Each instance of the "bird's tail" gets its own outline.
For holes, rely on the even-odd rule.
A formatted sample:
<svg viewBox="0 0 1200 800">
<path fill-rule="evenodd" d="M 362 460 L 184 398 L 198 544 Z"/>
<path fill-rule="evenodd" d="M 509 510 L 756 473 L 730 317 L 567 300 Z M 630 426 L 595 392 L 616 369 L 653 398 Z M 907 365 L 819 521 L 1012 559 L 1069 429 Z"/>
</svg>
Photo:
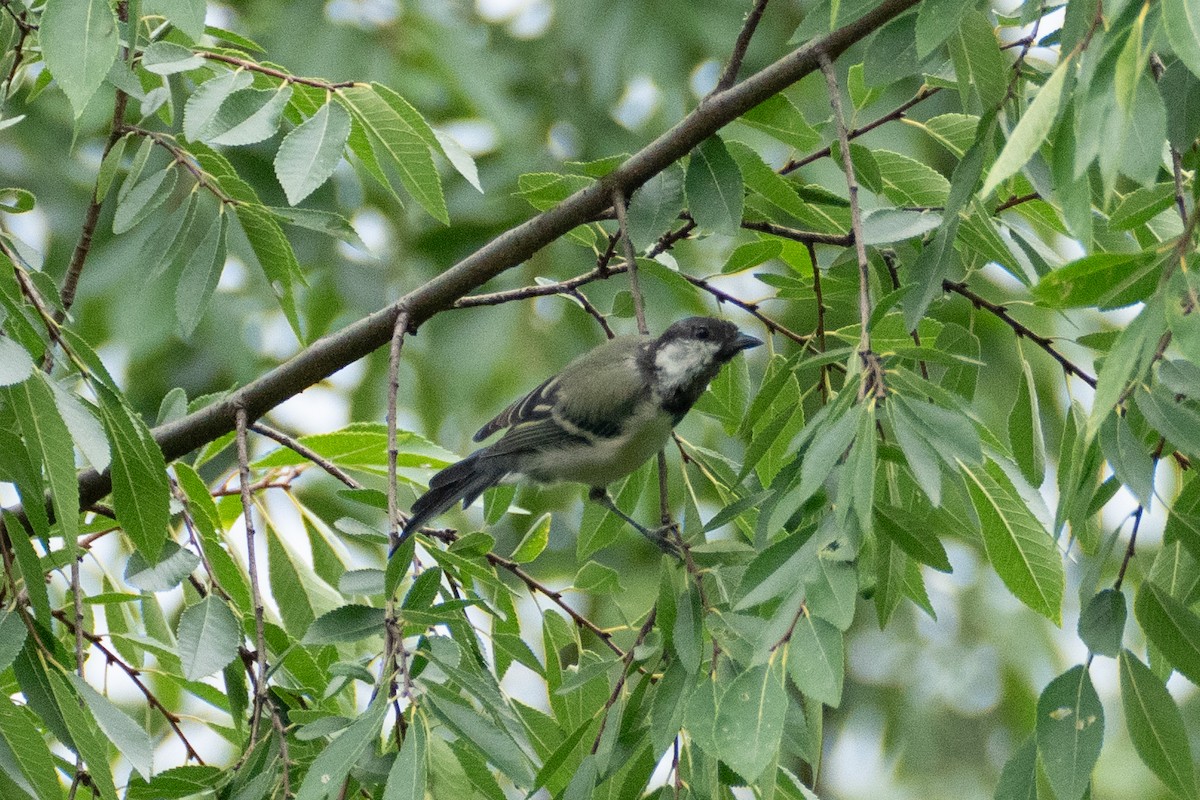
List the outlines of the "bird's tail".
<svg viewBox="0 0 1200 800">
<path fill-rule="evenodd" d="M 486 448 L 474 453 L 462 460 L 451 465 L 434 475 L 430 481 L 428 491 L 417 499 L 412 506 L 411 515 L 400 536 L 399 543 L 403 542 L 414 532 L 431 520 L 448 510 L 457 502 L 461 500 L 464 508 L 468 506 L 486 489 L 500 482 L 507 475 L 507 470 L 497 465 L 493 459 L 486 458 Z"/>
</svg>

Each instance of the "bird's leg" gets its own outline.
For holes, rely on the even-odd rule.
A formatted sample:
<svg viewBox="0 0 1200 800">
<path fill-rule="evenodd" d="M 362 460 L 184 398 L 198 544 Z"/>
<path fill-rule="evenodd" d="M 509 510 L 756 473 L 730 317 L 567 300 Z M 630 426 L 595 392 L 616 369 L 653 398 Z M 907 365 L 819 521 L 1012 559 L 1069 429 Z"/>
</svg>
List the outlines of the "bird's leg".
<svg viewBox="0 0 1200 800">
<path fill-rule="evenodd" d="M 620 518 L 660 548 L 663 552 L 676 558 L 682 558 L 678 547 L 667 535 L 674 526 L 665 526 L 654 529 L 647 528 L 622 511 L 609 496 L 604 487 L 591 487 L 589 494 L 589 499 L 603 506 Z"/>
</svg>

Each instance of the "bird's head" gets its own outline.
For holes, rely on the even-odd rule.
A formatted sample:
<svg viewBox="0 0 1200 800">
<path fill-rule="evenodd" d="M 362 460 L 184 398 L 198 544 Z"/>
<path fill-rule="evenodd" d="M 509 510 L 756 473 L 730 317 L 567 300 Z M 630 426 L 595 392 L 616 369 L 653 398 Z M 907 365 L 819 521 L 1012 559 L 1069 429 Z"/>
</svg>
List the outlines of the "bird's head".
<svg viewBox="0 0 1200 800">
<path fill-rule="evenodd" d="M 691 317 L 672 324 L 653 344 L 653 352 L 655 376 L 662 394 L 671 394 L 696 387 L 702 392 L 723 365 L 740 352 L 764 344 L 761 340 L 742 332 L 730 321 L 706 317 Z"/>
</svg>

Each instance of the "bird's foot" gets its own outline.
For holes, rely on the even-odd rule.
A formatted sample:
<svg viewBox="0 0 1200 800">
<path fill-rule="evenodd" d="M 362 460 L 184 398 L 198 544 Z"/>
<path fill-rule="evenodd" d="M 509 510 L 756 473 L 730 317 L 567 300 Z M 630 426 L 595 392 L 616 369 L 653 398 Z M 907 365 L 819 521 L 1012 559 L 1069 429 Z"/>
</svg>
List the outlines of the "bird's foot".
<svg viewBox="0 0 1200 800">
<path fill-rule="evenodd" d="M 644 526 L 622 511 L 608 495 L 605 489 L 601 487 L 592 487 L 589 493 L 589 498 L 601 505 L 620 518 L 657 546 L 666 554 L 683 561 L 678 524 L 674 523 L 651 529 Z"/>
</svg>

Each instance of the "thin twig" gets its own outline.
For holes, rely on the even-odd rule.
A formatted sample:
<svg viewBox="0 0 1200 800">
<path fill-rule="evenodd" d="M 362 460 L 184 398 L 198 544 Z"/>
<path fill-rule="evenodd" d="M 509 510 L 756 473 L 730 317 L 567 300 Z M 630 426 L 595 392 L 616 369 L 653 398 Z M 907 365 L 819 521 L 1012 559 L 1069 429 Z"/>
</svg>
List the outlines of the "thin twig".
<svg viewBox="0 0 1200 800">
<path fill-rule="evenodd" d="M 390 344 L 386 420 L 387 418 L 387 494 L 389 525 L 389 552 L 394 552 L 399 545 L 400 539 L 400 517 L 397 499 L 397 466 L 398 450 L 397 427 L 397 404 L 399 381 L 399 361 L 408 324 L 408 312 L 402 309 L 396 319 Z"/>
<path fill-rule="evenodd" d="M 630 288 L 633 297 L 635 314 L 639 333 L 643 335 L 649 334 L 643 298 L 640 288 L 636 259 L 636 253 L 628 230 L 626 201 L 623 192 L 618 188 L 613 191 L 613 205 L 618 219 L 621 242 L 629 273 Z"/>
<path fill-rule="evenodd" d="M 257 741 L 261 717 L 268 698 L 266 655 L 264 628 L 264 609 L 258 581 L 255 535 L 252 513 L 253 501 L 250 489 L 250 475 L 247 438 L 248 416 L 244 407 L 239 407 L 235 414 L 237 453 L 247 550 L 247 567 L 254 613 L 256 644 L 255 660 L 257 672 L 251 724 L 250 740 L 251 744 Z"/>
<path fill-rule="evenodd" d="M 741 228 L 766 233 L 805 244 L 825 244 L 837 246 L 848 246 L 854 242 L 854 237 L 853 233 L 843 234 L 832 234 L 800 230 L 764 221 L 743 221 Z"/>
<path fill-rule="evenodd" d="M 736 80 L 750 42 L 765 10 L 768 0 L 757 0 L 748 15 L 736 40 L 727 65 L 710 95 L 719 93 L 733 86 Z"/>
<path fill-rule="evenodd" d="M 966 283 L 943 280 L 943 289 L 960 295 L 969 300 L 977 309 L 986 310 L 995 316 L 1011 328 L 1017 336 L 1027 339 L 1039 347 L 1058 362 L 1065 373 L 1078 377 L 1094 389 L 1096 385 L 1096 378 L 1088 373 L 1058 351 L 1050 338 L 1038 334 L 1012 317 L 1005 306 L 987 300 L 969 288 Z"/>
<path fill-rule="evenodd" d="M 82 636 L 105 658 L 106 663 L 117 666 L 130 680 L 145 698 L 149 706 L 159 712 L 164 718 L 184 747 L 186 758 L 203 765 L 204 761 L 187 738 L 179 725 L 181 718 L 167 708 L 141 678 L 141 671 L 124 661 L 121 657 L 104 645 L 101 636 L 83 629 Z M 69 627 L 76 627 L 63 610 L 53 610 L 53 616 Z"/>
<path fill-rule="evenodd" d="M 654 627 L 657 609 L 656 604 L 650 610 L 645 621 L 639 631 L 633 644 L 628 650 L 622 660 L 623 664 L 621 673 L 603 708 L 600 724 L 590 751 L 593 755 L 598 752 L 608 720 L 610 710 L 620 697 L 630 673 L 630 668 L 634 659 L 637 648 L 641 645 Z"/>
<path fill-rule="evenodd" d="M 350 88 L 360 84 L 354 81 L 332 82 L 291 75 L 280 70 L 265 66 L 256 62 L 221 53 L 201 50 L 195 54 L 210 60 L 226 63 L 244 69 L 273 77 L 290 84 L 300 84 L 330 91 L 343 88 Z"/>
<path fill-rule="evenodd" d="M 940 91 L 940 87 L 931 87 L 924 84 L 911 99 L 902 104 L 891 112 L 869 123 L 851 131 L 847 134 L 849 139 L 853 140 L 889 122 L 900 120 L 905 118 L 907 111 Z M 826 157 L 831 156 L 833 144 L 830 144 L 800 159 L 787 162 L 779 171 L 781 175 L 786 175 L 802 167 Z"/>
<path fill-rule="evenodd" d="M 358 483 L 339 467 L 296 439 L 261 422 L 255 422 L 249 425 L 249 429 L 257 433 L 273 440 L 308 460 L 347 486 L 353 488 L 357 487 Z M 252 488 L 290 488 L 290 484 L 281 484 L 266 482 L 252 486 Z"/>
</svg>

